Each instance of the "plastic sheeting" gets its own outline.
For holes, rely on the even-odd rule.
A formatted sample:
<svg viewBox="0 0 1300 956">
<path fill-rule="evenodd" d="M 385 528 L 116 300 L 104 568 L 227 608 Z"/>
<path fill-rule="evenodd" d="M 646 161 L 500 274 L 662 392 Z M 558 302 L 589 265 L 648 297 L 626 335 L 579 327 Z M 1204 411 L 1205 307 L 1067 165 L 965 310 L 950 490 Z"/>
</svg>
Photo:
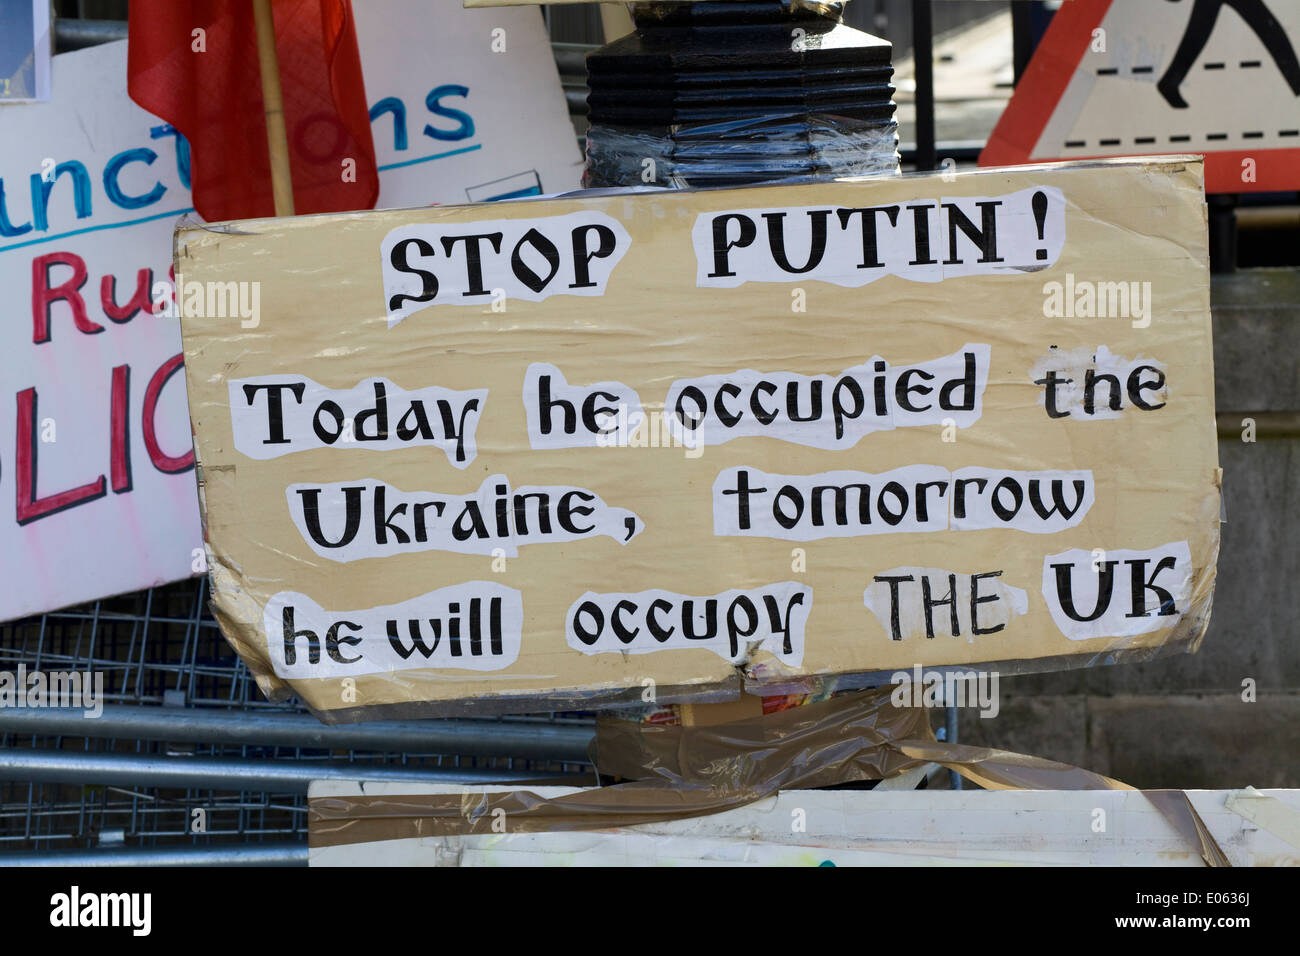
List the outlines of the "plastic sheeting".
<svg viewBox="0 0 1300 956">
<path fill-rule="evenodd" d="M 844 696 L 759 717 L 705 727 L 668 726 L 613 719 L 602 720 L 591 753 L 600 774 L 630 779 L 621 783 L 548 798 L 527 790 L 410 796 L 322 797 L 310 801 L 309 842 L 314 847 L 383 840 L 492 832 L 493 823 L 505 813 L 511 833 L 588 830 L 705 815 L 739 807 L 786 790 L 807 789 L 889 778 L 933 761 L 988 789 L 1087 790 L 1135 789 L 1120 781 L 1070 765 L 1009 751 L 942 743 L 934 738 L 925 708 L 897 705 L 893 686 Z M 1182 791 L 1152 791 L 1147 796 L 1210 865 L 1225 865 L 1227 860 Z"/>
</svg>

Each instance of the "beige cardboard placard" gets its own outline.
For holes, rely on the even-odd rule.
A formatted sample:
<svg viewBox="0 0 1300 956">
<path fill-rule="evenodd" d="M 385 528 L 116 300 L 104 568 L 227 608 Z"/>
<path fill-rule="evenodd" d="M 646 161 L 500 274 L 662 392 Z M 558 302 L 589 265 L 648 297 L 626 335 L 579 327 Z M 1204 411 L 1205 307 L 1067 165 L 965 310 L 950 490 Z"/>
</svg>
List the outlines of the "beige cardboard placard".
<svg viewBox="0 0 1300 956">
<path fill-rule="evenodd" d="M 251 221 L 178 231 L 177 256 L 189 398 L 202 485 L 215 610 L 224 631 L 269 693 L 292 688 L 327 720 L 657 698 L 736 686 L 737 675 L 761 692 L 815 678 L 969 664 L 1052 669 L 1197 646 L 1208 619 L 1218 544 L 1219 500 L 1204 204 L 1199 160 L 1173 157 L 823 184 L 690 192 L 672 191 Z M 221 318 L 222 297 L 258 294 L 260 322 Z"/>
</svg>

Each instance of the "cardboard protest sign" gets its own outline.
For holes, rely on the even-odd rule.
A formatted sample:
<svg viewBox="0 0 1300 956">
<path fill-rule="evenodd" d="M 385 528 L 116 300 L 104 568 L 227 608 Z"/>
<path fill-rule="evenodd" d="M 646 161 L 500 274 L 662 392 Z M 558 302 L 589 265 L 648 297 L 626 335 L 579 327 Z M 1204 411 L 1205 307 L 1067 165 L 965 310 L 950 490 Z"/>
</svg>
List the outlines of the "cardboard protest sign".
<svg viewBox="0 0 1300 956">
<path fill-rule="evenodd" d="M 133 104 L 126 92 L 126 42 L 58 55 L 52 102 L 0 107 L 0 444 L 0 621 L 183 578 L 205 571 L 181 353 L 169 268 L 175 220 L 190 211 L 189 150 L 174 129 Z M 380 170 L 380 205 L 411 205 L 561 190 L 577 185 L 581 164 L 543 25 L 525 11 L 471 12 L 408 0 L 356 5 L 357 28 Z M 237 324 L 260 321 L 260 302 L 248 295 L 223 303 Z"/>
<path fill-rule="evenodd" d="M 231 229 L 182 228 L 176 236 L 190 402 L 205 508 L 215 610 L 224 631 L 269 693 L 292 688 L 327 720 L 465 709 L 688 695 L 743 679 L 761 691 L 817 677 L 976 663 L 1059 668 L 1199 642 L 1208 618 L 1218 541 L 1219 497 L 1201 163 L 1181 158 L 689 193 L 668 191 L 242 223 Z M 264 319 L 255 330 L 204 312 L 206 290 L 259 287 Z"/>
</svg>

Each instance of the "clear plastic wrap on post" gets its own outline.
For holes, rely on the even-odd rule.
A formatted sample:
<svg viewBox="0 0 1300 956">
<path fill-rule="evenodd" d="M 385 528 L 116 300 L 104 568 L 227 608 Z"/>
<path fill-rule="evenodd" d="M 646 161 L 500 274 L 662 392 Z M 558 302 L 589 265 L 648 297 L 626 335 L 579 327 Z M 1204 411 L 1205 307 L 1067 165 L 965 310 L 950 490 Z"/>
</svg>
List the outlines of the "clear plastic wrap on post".
<svg viewBox="0 0 1300 956">
<path fill-rule="evenodd" d="M 792 183 L 874 175 L 892 175 L 900 172 L 897 125 L 892 119 L 885 125 L 823 115 L 809 116 L 791 115 L 741 119 L 653 131 L 593 126 L 587 135 L 585 186 L 622 186 L 655 185 L 678 189 L 774 182 Z"/>
</svg>

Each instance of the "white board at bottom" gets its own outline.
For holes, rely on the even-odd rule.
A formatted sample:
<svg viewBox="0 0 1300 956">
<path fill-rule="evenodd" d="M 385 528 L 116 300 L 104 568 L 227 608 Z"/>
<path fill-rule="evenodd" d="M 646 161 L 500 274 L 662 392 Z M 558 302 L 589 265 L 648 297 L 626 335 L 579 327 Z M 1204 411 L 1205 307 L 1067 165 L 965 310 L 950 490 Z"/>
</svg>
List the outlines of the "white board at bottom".
<svg viewBox="0 0 1300 956">
<path fill-rule="evenodd" d="M 398 839 L 310 849 L 311 866 L 843 866 L 1016 865 L 1205 866 L 1196 849 L 1178 833 L 1141 791 L 789 791 L 732 811 L 670 822 L 583 832 L 510 833 L 507 819 L 504 833 Z M 1233 866 L 1300 866 L 1300 809 L 1300 789 L 1187 791 L 1187 796 Z M 501 786 L 426 786 L 316 782 L 309 789 L 310 798 L 499 792 L 513 788 Z M 530 791 L 548 797 L 576 791 L 548 786 Z M 1269 809 L 1268 814 L 1249 812 L 1255 802 Z"/>
</svg>

